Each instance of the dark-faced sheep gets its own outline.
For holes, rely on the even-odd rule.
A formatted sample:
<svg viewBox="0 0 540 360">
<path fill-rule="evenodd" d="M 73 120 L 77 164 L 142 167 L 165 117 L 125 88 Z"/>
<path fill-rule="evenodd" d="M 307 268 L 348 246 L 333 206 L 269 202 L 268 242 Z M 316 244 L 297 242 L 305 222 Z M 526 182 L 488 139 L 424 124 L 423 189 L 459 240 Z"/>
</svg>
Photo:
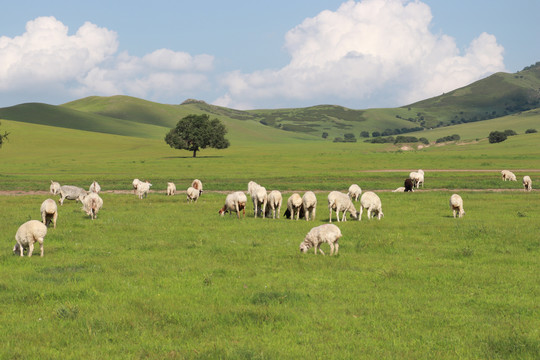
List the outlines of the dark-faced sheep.
<svg viewBox="0 0 540 360">
<path fill-rule="evenodd" d="M 404 192 L 413 192 L 414 190 L 414 181 L 412 179 L 408 178 L 404 180 Z"/>
</svg>

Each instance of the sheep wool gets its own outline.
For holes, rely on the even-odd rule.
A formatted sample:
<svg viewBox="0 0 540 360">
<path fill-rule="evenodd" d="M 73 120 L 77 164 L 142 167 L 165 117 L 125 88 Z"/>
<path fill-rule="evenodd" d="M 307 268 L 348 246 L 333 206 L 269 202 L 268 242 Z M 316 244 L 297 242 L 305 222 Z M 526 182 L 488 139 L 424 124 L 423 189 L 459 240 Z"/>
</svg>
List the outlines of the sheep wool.
<svg viewBox="0 0 540 360">
<path fill-rule="evenodd" d="M 343 213 L 341 221 L 346 221 L 346 215 L 347 211 L 351 214 L 354 219 L 359 219 L 356 208 L 347 194 L 342 193 L 338 191 L 332 191 L 328 196 L 328 200 L 329 218 L 332 223 L 332 211 L 335 210 L 337 219 L 338 223 L 340 220 L 339 212 L 342 211 Z"/>
<path fill-rule="evenodd" d="M 58 209 L 55 201 L 49 198 L 50 199 L 47 199 L 41 204 L 40 211 L 42 219 L 42 223 L 47 226 L 52 222 L 53 223 L 53 227 L 56 228 L 56 224 L 58 215 Z"/>
<path fill-rule="evenodd" d="M 361 205 L 359 219 L 360 221 L 364 209 L 368 210 L 367 211 L 367 215 L 368 219 L 370 219 L 375 216 L 380 220 L 384 215 L 382 211 L 382 204 L 380 199 L 378 195 L 373 192 L 369 191 L 363 194 L 360 201 Z"/>
<path fill-rule="evenodd" d="M 463 205 L 463 201 L 460 195 L 456 194 L 453 194 L 450 198 L 450 208 L 452 209 L 453 213 L 453 217 L 456 218 L 457 213 L 460 219 L 465 213 Z"/>
<path fill-rule="evenodd" d="M 302 204 L 306 221 L 313 220 L 315 220 L 316 212 L 317 200 L 314 192 L 310 191 L 308 191 L 303 195 L 302 200 Z"/>
</svg>

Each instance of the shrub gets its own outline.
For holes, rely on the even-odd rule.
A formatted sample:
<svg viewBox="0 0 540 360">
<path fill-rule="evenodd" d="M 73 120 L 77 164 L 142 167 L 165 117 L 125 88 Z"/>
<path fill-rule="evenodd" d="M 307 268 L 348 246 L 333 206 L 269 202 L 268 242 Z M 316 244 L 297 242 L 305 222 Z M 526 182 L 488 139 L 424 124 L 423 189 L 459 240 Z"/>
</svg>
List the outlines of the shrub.
<svg viewBox="0 0 540 360">
<path fill-rule="evenodd" d="M 438 143 L 450 141 L 455 141 L 460 140 L 460 136 L 457 134 L 453 134 L 453 135 L 440 138 L 436 140 L 436 143 Z"/>
<path fill-rule="evenodd" d="M 363 131 L 360 133 L 360 137 L 369 138 L 370 136 L 368 131 Z"/>
<path fill-rule="evenodd" d="M 348 133 L 344 134 L 344 142 L 355 142 L 358 140 L 355 137 L 355 135 L 351 133 Z"/>
<path fill-rule="evenodd" d="M 421 137 L 420 139 L 419 137 L 419 142 L 423 143 L 423 144 L 427 145 L 429 144 L 429 140 L 427 138 L 423 137 Z"/>
<path fill-rule="evenodd" d="M 372 133 L 372 137 L 377 137 L 381 136 L 380 132 L 376 131 L 375 131 L 373 132 Z"/>
<path fill-rule="evenodd" d="M 504 131 L 504 134 L 507 136 L 513 136 L 518 134 L 513 130 L 510 130 L 508 129 Z"/>
<path fill-rule="evenodd" d="M 333 142 L 344 142 L 344 139 L 340 137 L 335 137 L 337 138 L 334 138 Z"/>
<path fill-rule="evenodd" d="M 396 138 L 394 143 L 414 143 L 419 141 L 418 138 L 417 138 L 413 136 L 408 136 L 398 135 Z"/>
<path fill-rule="evenodd" d="M 507 135 L 503 132 L 499 131 L 492 131 L 489 135 L 489 142 L 492 143 L 498 143 L 506 140 L 507 139 Z"/>
<path fill-rule="evenodd" d="M 525 134 L 533 133 L 537 133 L 537 130 L 532 128 L 531 129 L 527 129 L 525 132 Z"/>
<path fill-rule="evenodd" d="M 327 132 L 323 132 L 322 134 L 322 138 L 325 139 L 327 138 L 329 134 Z"/>
</svg>

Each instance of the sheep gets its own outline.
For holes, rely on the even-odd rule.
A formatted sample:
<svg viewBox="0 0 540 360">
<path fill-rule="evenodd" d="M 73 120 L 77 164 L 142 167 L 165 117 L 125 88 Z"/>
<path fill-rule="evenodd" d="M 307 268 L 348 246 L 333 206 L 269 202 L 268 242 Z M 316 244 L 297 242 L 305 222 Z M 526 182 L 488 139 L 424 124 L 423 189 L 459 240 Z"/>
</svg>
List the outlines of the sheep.
<svg viewBox="0 0 540 360">
<path fill-rule="evenodd" d="M 64 185 L 60 187 L 60 191 L 59 193 L 61 197 L 59 200 L 59 202 L 62 206 L 65 199 L 72 200 L 81 201 L 83 197 L 87 194 L 86 190 L 83 189 L 79 187 L 68 185 Z"/>
<path fill-rule="evenodd" d="M 304 240 L 300 245 L 300 252 L 305 253 L 312 247 L 314 247 L 315 254 L 317 254 L 317 250 L 321 252 L 321 254 L 325 255 L 323 251 L 320 249 L 321 243 L 329 243 L 331 250 L 329 255 L 337 255 L 339 248 L 338 240 L 343 236 L 340 230 L 336 225 L 332 224 L 324 224 L 313 228 L 309 231 Z"/>
<path fill-rule="evenodd" d="M 300 216 L 300 210 L 303 209 L 303 204 L 302 199 L 298 193 L 294 193 L 288 198 L 287 205 L 287 209 L 290 215 L 291 220 L 294 219 L 294 218 L 296 214 L 296 220 L 298 220 Z"/>
<path fill-rule="evenodd" d="M 315 195 L 313 191 L 308 191 L 303 195 L 302 200 L 302 204 L 305 216 L 306 221 L 309 221 L 311 216 L 311 220 L 315 220 L 317 200 Z"/>
<path fill-rule="evenodd" d="M 504 181 L 517 181 L 515 174 L 510 171 L 506 170 L 502 170 L 501 173 L 503 182 Z"/>
<path fill-rule="evenodd" d="M 31 258 L 34 248 L 34 243 L 38 242 L 40 246 L 40 256 L 43 257 L 44 253 L 43 243 L 45 237 L 47 233 L 47 227 L 41 222 L 37 220 L 30 220 L 21 225 L 18 229 L 15 236 L 16 243 L 13 249 L 14 254 L 18 253 L 22 258 L 24 249 L 28 249 L 27 256 Z"/>
<path fill-rule="evenodd" d="M 101 188 L 98 182 L 97 181 L 93 181 L 89 188 L 89 192 L 98 193 L 101 191 Z"/>
<path fill-rule="evenodd" d="M 41 205 L 40 210 L 41 215 L 43 224 L 47 226 L 52 222 L 53 223 L 53 227 L 56 228 L 56 224 L 58 215 L 58 209 L 55 201 L 54 200 L 49 198 L 44 201 Z"/>
<path fill-rule="evenodd" d="M 456 218 L 456 213 L 459 213 L 459 218 L 463 217 L 465 213 L 463 205 L 463 201 L 460 195 L 456 194 L 453 194 L 450 198 L 449 204 L 453 212 L 453 217 Z"/>
<path fill-rule="evenodd" d="M 276 218 L 276 214 L 277 212 L 277 217 L 279 220 L 279 214 L 281 210 L 282 202 L 282 194 L 277 190 L 273 190 L 268 194 L 268 198 L 266 210 L 266 216 L 270 218 L 270 213 L 272 213 L 273 220 L 274 219 Z"/>
<path fill-rule="evenodd" d="M 361 205 L 360 211 L 359 220 L 361 220 L 362 214 L 364 209 L 367 209 L 367 215 L 368 219 L 372 219 L 375 214 L 379 220 L 384 216 L 382 209 L 382 204 L 380 198 L 374 192 L 368 191 L 363 194 L 360 201 Z"/>
<path fill-rule="evenodd" d="M 256 218 L 258 213 L 260 212 L 262 213 L 262 217 L 265 218 L 265 213 L 268 199 L 267 198 L 267 192 L 265 188 L 261 186 L 259 186 L 259 187 L 255 189 L 255 196 L 252 198 L 254 206 L 254 217 Z"/>
<path fill-rule="evenodd" d="M 243 216 L 245 219 L 245 209 L 247 201 L 246 195 L 242 191 L 238 191 L 227 195 L 224 206 L 219 210 L 219 214 L 223 217 L 226 212 L 232 213 L 232 210 L 236 212 L 238 219 L 240 219 L 240 210 L 244 211 L 243 212 Z"/>
<path fill-rule="evenodd" d="M 257 190 L 260 186 L 260 185 L 253 181 L 250 181 L 248 184 L 248 193 L 250 196 L 252 200 L 254 211 L 254 215 L 256 218 L 256 212 L 255 214 L 256 208 L 256 200 L 257 202 L 256 194 Z"/>
<path fill-rule="evenodd" d="M 167 196 L 174 196 L 176 192 L 176 187 L 174 183 L 172 182 L 168 182 L 167 184 L 167 188 L 166 193 L 167 191 Z"/>
<path fill-rule="evenodd" d="M 146 198 L 152 184 L 148 181 L 144 181 L 146 182 L 139 182 L 136 189 L 136 194 L 139 198 L 140 199 Z"/>
<path fill-rule="evenodd" d="M 524 176 L 523 178 L 523 182 L 524 190 L 527 191 L 531 191 L 532 189 L 532 181 L 530 177 L 528 176 Z"/>
<path fill-rule="evenodd" d="M 136 194 L 136 192 L 138 185 L 142 182 L 137 178 L 135 178 L 132 183 L 132 187 L 133 187 L 134 194 Z"/>
<path fill-rule="evenodd" d="M 361 188 L 356 184 L 353 184 L 349 187 L 348 192 L 348 196 L 352 199 L 354 198 L 355 201 L 358 201 L 358 199 L 362 192 Z"/>
<path fill-rule="evenodd" d="M 415 187 L 418 188 L 421 183 L 423 187 L 424 179 L 424 174 L 422 173 L 416 172 L 412 172 L 409 174 L 409 178 L 413 181 Z"/>
<path fill-rule="evenodd" d="M 332 209 L 336 212 L 337 221 L 340 222 L 339 213 L 341 210 L 343 213 L 341 221 L 346 221 L 346 214 L 348 210 L 354 219 L 358 219 L 357 211 L 354 205 L 348 195 L 337 191 L 332 191 L 328 196 L 329 221 L 332 222 Z"/>
<path fill-rule="evenodd" d="M 61 187 L 59 183 L 51 180 L 50 191 L 51 194 L 56 195 L 60 192 L 60 187 Z"/>
<path fill-rule="evenodd" d="M 203 186 L 202 182 L 198 179 L 194 179 L 191 186 L 192 187 L 197 190 L 199 191 L 199 197 L 202 194 L 203 190 Z"/>
<path fill-rule="evenodd" d="M 197 189 L 193 187 L 189 187 L 186 192 L 188 202 L 195 202 L 198 200 L 200 193 L 201 192 Z"/>
<path fill-rule="evenodd" d="M 404 182 L 404 192 L 413 192 L 414 190 L 414 181 L 410 178 L 406 178 Z"/>
<path fill-rule="evenodd" d="M 90 193 L 82 199 L 82 203 L 83 205 L 82 210 L 94 220 L 95 219 L 97 218 L 97 214 L 102 207 L 103 205 L 103 200 L 97 193 L 93 192 L 91 193 Z"/>
<path fill-rule="evenodd" d="M 406 188 L 404 187 L 399 187 L 394 190 L 391 191 L 393 192 L 405 192 Z M 410 191 L 414 191 L 412 189 L 412 186 Z"/>
</svg>

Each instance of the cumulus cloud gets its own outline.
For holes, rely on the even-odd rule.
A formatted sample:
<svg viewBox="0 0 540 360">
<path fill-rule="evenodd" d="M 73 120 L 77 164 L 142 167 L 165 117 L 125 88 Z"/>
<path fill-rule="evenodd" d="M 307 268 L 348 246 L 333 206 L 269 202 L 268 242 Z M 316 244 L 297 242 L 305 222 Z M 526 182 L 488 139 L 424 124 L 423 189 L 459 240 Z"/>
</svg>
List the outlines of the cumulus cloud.
<svg viewBox="0 0 540 360">
<path fill-rule="evenodd" d="M 303 101 L 332 98 L 351 104 L 382 106 L 398 106 L 442 93 L 470 83 L 494 72 L 504 70 L 502 46 L 498 45 L 495 36 L 484 33 L 479 35 L 462 54 L 452 37 L 442 34 L 435 34 L 430 31 L 432 16 L 430 8 L 420 1 L 394 0 L 345 1 L 336 11 L 324 11 L 312 18 L 308 18 L 287 33 L 284 46 L 291 58 L 287 65 L 277 70 L 264 70 L 247 73 L 235 71 L 225 75 L 222 80 L 228 92 L 214 102 L 220 105 L 241 108 L 250 108 L 269 100 L 279 103 L 292 99 Z"/>
<path fill-rule="evenodd" d="M 206 86 L 207 80 L 205 73 L 213 69 L 213 57 L 205 54 L 193 56 L 184 52 L 179 52 L 168 49 L 160 49 L 141 57 L 131 56 L 126 52 L 118 53 L 118 41 L 116 32 L 98 26 L 89 22 L 84 23 L 74 34 L 69 34 L 68 27 L 54 17 L 39 17 L 27 23 L 26 30 L 22 35 L 11 38 L 6 36 L 0 37 L 0 94 L 10 94 L 18 92 L 29 92 L 34 97 L 46 97 L 53 88 L 59 97 L 80 97 L 90 95 L 108 95 L 125 94 L 149 98 L 163 98 L 164 94 L 175 96 L 183 91 L 188 93 L 196 86 Z"/>
</svg>

